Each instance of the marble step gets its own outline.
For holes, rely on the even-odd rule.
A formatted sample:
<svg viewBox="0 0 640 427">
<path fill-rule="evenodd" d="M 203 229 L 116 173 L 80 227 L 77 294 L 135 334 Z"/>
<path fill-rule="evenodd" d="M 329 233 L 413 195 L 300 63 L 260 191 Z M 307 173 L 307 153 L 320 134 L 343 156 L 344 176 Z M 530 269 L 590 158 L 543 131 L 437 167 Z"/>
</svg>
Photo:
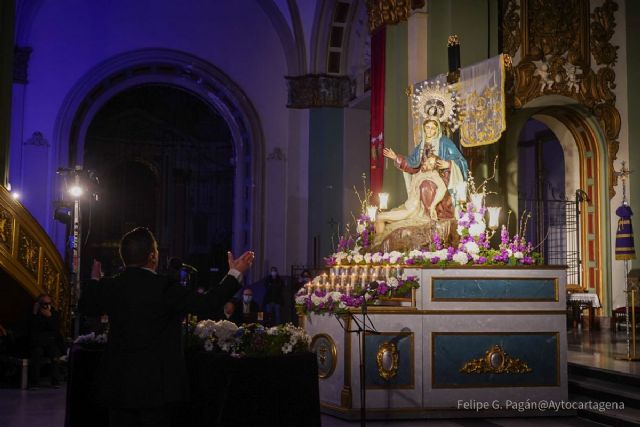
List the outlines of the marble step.
<svg viewBox="0 0 640 427">
<path fill-rule="evenodd" d="M 640 426 L 640 409 L 625 406 L 624 410 L 613 410 L 599 411 L 595 409 L 581 409 L 577 411 L 577 416 L 580 418 L 589 420 L 603 425 L 610 426 L 623 427 Z M 570 393 L 570 400 L 576 402 L 596 402 L 599 401 L 592 396 L 587 396 Z"/>
<path fill-rule="evenodd" d="M 568 384 L 570 401 L 591 402 L 592 406 L 599 403 L 604 404 L 611 402 L 624 402 L 624 409 L 617 409 L 599 410 L 595 408 L 587 408 L 578 410 L 578 416 L 592 420 L 606 425 L 617 426 L 640 426 L 640 377 L 629 374 L 600 368 L 596 368 L 569 363 L 568 370 Z"/>
</svg>

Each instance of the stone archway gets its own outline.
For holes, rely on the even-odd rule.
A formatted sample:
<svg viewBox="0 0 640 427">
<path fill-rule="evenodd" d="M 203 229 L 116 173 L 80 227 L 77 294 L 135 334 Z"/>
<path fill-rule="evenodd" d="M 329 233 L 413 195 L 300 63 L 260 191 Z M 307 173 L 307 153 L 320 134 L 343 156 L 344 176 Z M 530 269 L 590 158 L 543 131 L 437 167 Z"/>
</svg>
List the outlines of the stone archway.
<svg viewBox="0 0 640 427">
<path fill-rule="evenodd" d="M 258 265 L 262 263 L 263 252 L 262 247 L 263 238 L 262 221 L 264 201 L 264 144 L 261 126 L 257 112 L 242 89 L 217 67 L 193 55 L 168 49 L 143 49 L 120 54 L 101 63 L 85 74 L 72 89 L 65 99 L 55 124 L 54 137 L 58 164 L 72 166 L 82 164 L 84 153 L 84 142 L 89 126 L 97 112 L 115 95 L 125 90 L 145 84 L 162 84 L 176 87 L 196 95 L 218 112 L 228 124 L 233 140 L 236 171 L 234 179 L 234 199 L 231 204 L 233 211 L 233 233 L 232 248 L 236 253 L 251 248 L 256 249 Z M 64 237 L 55 235 L 57 241 Z"/>
<path fill-rule="evenodd" d="M 579 228 L 580 232 L 581 271 L 582 283 L 586 290 L 597 293 L 602 303 L 601 315 L 610 311 L 612 297 L 610 260 L 600 255 L 611 253 L 611 238 L 608 234 L 610 202 L 608 195 L 609 182 L 608 177 L 608 160 L 606 146 L 606 138 L 595 117 L 584 108 L 578 105 L 545 104 L 545 99 L 539 98 L 536 107 L 525 108 L 515 111 L 510 118 L 510 124 L 507 130 L 506 141 L 516 141 L 526 122 L 531 118 L 543 121 L 557 134 L 564 133 L 567 139 L 571 139 L 577 151 L 577 156 L 568 167 L 577 167 L 579 171 L 579 188 L 587 194 L 589 202 L 582 202 Z M 514 193 L 517 199 L 518 187 L 517 180 L 507 179 L 508 205 L 517 206 L 514 202 Z M 512 163 L 517 157 L 517 146 L 507 143 L 507 163 Z M 558 100 L 547 99 L 546 102 L 554 102 Z M 507 170 L 514 169 L 507 166 Z"/>
</svg>

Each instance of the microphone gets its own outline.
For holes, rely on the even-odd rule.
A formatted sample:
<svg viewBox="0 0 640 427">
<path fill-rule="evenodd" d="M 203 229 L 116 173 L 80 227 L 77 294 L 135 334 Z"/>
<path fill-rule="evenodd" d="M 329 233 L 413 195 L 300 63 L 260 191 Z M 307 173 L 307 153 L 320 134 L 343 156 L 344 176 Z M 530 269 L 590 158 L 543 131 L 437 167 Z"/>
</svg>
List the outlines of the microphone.
<svg viewBox="0 0 640 427">
<path fill-rule="evenodd" d="M 193 273 L 198 273 L 198 271 L 194 266 L 184 263 L 183 262 L 181 268 L 189 271 Z"/>
</svg>

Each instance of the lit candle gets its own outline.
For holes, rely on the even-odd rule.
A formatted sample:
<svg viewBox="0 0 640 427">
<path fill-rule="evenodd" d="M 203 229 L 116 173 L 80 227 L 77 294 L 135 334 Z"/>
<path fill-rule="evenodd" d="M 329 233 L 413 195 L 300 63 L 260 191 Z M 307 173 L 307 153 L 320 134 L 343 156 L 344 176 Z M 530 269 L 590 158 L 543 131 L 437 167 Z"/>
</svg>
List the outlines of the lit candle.
<svg viewBox="0 0 640 427">
<path fill-rule="evenodd" d="M 327 278 L 327 274 L 325 273 L 323 273 L 322 278 L 323 283 L 324 283 L 326 288 L 328 289 L 329 288 L 328 284 L 329 285 Z"/>
<path fill-rule="evenodd" d="M 368 206 L 367 209 L 367 215 L 369 218 L 371 222 L 374 222 L 376 220 L 377 208 L 376 206 Z"/>
<path fill-rule="evenodd" d="M 387 281 L 389 280 L 390 272 L 390 267 L 391 266 L 387 265 L 385 267 L 385 276 Z"/>
<path fill-rule="evenodd" d="M 388 205 L 389 194 L 387 193 L 378 193 L 379 199 L 379 206 L 381 210 L 383 210 L 387 209 Z"/>
<path fill-rule="evenodd" d="M 331 286 L 335 288 L 335 274 L 333 274 L 333 271 L 330 276 Z"/>
<path fill-rule="evenodd" d="M 342 276 L 341 277 L 341 285 L 345 285 L 347 280 L 347 276 L 346 272 L 343 272 Z"/>
<path fill-rule="evenodd" d="M 374 269 L 374 276 L 375 280 L 379 280 L 380 278 L 379 276 L 380 268 L 379 266 L 375 266 Z"/>
<path fill-rule="evenodd" d="M 346 287 L 346 294 L 349 295 L 351 294 L 351 285 L 347 284 Z"/>
<path fill-rule="evenodd" d="M 363 273 L 362 276 L 361 285 L 364 289 L 365 288 L 366 278 L 366 273 Z"/>
<path fill-rule="evenodd" d="M 311 293 L 311 284 L 309 283 L 307 283 L 304 285 L 307 292 L 307 295 L 310 295 Z"/>
<path fill-rule="evenodd" d="M 456 201 L 460 202 L 462 201 L 466 201 L 467 183 L 463 181 L 456 185 L 455 189 Z"/>
<path fill-rule="evenodd" d="M 483 206 L 484 193 L 475 193 L 471 195 L 471 201 L 475 209 L 478 210 Z"/>
<path fill-rule="evenodd" d="M 356 280 L 356 273 L 353 273 L 351 277 L 351 285 L 354 286 L 355 286 Z"/>
<path fill-rule="evenodd" d="M 490 229 L 494 230 L 498 228 L 499 217 L 500 215 L 501 207 L 488 207 L 487 209 L 489 213 L 489 224 L 488 224 Z"/>
</svg>

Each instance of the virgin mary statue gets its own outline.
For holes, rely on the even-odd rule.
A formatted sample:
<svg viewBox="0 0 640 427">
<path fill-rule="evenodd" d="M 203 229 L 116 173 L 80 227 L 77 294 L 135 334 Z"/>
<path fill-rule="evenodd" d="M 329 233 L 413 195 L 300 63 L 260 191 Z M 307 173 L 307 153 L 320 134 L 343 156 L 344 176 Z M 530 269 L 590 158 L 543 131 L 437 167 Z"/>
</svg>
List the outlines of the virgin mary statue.
<svg viewBox="0 0 640 427">
<path fill-rule="evenodd" d="M 408 156 L 397 155 L 391 148 L 385 148 L 383 152 L 384 156 L 394 161 L 397 168 L 411 175 L 407 188 L 408 197 L 404 204 L 387 212 L 383 212 L 378 215 L 376 227 L 378 233 L 383 233 L 386 223 L 402 222 L 393 226 L 394 230 L 403 225 L 418 225 L 423 222 L 454 219 L 454 208 L 451 194 L 459 183 L 467 180 L 468 168 L 466 160 L 453 142 L 447 137 L 443 135 L 440 121 L 430 118 L 423 122 L 422 135 L 419 142 Z"/>
</svg>

